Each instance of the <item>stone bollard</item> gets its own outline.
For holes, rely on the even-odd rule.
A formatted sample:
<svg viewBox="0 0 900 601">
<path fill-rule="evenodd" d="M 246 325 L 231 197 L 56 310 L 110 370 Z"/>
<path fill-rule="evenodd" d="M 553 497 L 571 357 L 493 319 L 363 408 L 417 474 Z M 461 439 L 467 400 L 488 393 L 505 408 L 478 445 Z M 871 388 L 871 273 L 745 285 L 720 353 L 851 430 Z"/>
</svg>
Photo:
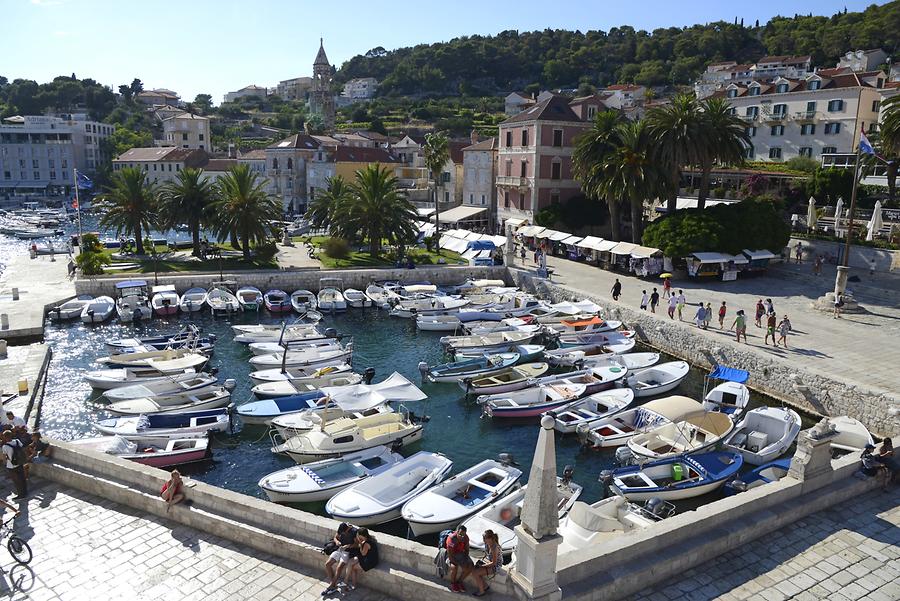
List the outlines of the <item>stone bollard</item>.
<svg viewBox="0 0 900 601">
<path fill-rule="evenodd" d="M 19 290 L 17 287 L 13 287 L 12 290 L 12 300 L 15 301 L 19 300 Z"/>
<path fill-rule="evenodd" d="M 4 339 L 0 339 L 0 357 L 6 357 L 7 355 L 7 341 Z"/>
<path fill-rule="evenodd" d="M 827 418 L 823 418 L 820 422 L 808 430 L 801 432 L 797 444 L 797 449 L 790 465 L 788 475 L 804 482 L 803 487 L 804 492 L 818 488 L 831 481 L 822 477 L 832 472 L 831 440 L 837 435 L 834 425 Z"/>
<path fill-rule="evenodd" d="M 4 330 L 8 330 L 9 328 L 9 321 L 8 314 L 0 314 L 0 329 Z"/>
</svg>

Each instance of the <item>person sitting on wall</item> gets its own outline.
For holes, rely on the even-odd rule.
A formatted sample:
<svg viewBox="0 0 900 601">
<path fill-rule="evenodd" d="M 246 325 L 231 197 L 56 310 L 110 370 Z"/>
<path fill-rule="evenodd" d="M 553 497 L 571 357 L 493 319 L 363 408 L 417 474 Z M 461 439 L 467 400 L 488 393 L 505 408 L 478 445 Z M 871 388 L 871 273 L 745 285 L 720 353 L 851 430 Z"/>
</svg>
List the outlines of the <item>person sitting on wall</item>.
<svg viewBox="0 0 900 601">
<path fill-rule="evenodd" d="M 447 537 L 446 543 L 446 547 L 451 568 L 450 573 L 450 590 L 454 592 L 465 592 L 465 587 L 463 582 L 470 574 L 475 567 L 470 555 L 469 539 L 466 533 L 466 526 L 460 525 L 455 531 Z"/>
<path fill-rule="evenodd" d="M 183 490 L 183 482 L 179 470 L 172 470 L 170 477 L 164 484 L 161 490 L 160 496 L 167 503 L 166 511 L 169 512 L 172 506 L 185 500 L 185 496 Z"/>
<path fill-rule="evenodd" d="M 339 526 L 333 539 L 326 544 L 325 551 L 330 553 L 325 565 L 326 575 L 329 580 L 329 586 L 323 591 L 322 596 L 333 594 L 338 590 L 337 583 L 350 561 L 350 551 L 356 544 L 357 529 L 343 521 Z"/>
<path fill-rule="evenodd" d="M 886 491 L 891 478 L 891 473 L 888 467 L 882 461 L 880 456 L 876 456 L 873 452 L 876 447 L 872 444 L 867 444 L 861 454 L 862 470 L 863 474 L 870 477 L 874 477 L 881 482 L 882 490 Z"/>
</svg>

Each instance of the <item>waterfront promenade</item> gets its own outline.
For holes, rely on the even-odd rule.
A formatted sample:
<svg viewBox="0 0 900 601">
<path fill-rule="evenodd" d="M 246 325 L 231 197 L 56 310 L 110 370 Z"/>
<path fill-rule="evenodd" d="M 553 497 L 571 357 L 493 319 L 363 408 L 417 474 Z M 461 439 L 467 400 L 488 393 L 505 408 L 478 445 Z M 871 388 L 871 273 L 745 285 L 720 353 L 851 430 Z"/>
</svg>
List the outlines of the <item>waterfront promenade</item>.
<svg viewBox="0 0 900 601">
<path fill-rule="evenodd" d="M 12 258 L 0 277 L 0 314 L 7 314 L 9 319 L 9 329 L 0 330 L 0 337 L 16 344 L 43 339 L 45 309 L 76 296 L 74 282 L 68 278 L 67 270 L 68 256 L 58 255 L 53 262 L 50 256 L 40 256 L 31 260 L 27 254 Z M 18 288 L 19 300 L 13 300 L 12 288 Z"/>
</svg>

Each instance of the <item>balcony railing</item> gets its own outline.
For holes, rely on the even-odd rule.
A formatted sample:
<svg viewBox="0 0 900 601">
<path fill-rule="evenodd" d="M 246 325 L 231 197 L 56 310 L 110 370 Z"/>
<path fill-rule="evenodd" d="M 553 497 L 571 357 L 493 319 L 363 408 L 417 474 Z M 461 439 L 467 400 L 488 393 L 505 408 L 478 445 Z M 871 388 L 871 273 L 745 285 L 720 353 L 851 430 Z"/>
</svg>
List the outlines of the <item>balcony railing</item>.
<svg viewBox="0 0 900 601">
<path fill-rule="evenodd" d="M 526 177 L 510 176 L 497 176 L 496 181 L 497 186 L 518 187 L 528 187 L 528 180 Z"/>
<path fill-rule="evenodd" d="M 787 113 L 771 113 L 763 115 L 763 121 L 778 122 L 787 121 L 788 117 Z"/>
<path fill-rule="evenodd" d="M 817 115 L 817 111 L 811 110 L 813 111 L 799 111 L 795 113 L 795 119 L 800 120 L 814 120 Z"/>
<path fill-rule="evenodd" d="M 749 115 L 740 115 L 739 118 L 745 121 L 749 122 L 753 122 L 757 120 L 758 116 L 757 114 L 751 114 Z"/>
</svg>

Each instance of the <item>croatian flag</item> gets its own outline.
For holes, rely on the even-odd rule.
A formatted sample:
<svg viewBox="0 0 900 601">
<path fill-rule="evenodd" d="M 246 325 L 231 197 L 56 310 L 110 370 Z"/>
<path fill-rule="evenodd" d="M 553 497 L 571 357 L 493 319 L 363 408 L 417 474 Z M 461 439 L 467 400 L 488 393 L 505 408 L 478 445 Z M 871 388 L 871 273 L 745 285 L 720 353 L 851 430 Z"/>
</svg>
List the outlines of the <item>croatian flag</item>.
<svg viewBox="0 0 900 601">
<path fill-rule="evenodd" d="M 872 155 L 877 156 L 875 152 L 873 147 L 866 136 L 864 131 L 861 131 L 859 145 L 859 151 L 863 153 Z"/>
<path fill-rule="evenodd" d="M 85 175 L 77 171 L 77 168 L 75 171 L 76 181 L 76 185 L 79 190 L 93 190 L 93 184 L 92 180 Z"/>
</svg>

